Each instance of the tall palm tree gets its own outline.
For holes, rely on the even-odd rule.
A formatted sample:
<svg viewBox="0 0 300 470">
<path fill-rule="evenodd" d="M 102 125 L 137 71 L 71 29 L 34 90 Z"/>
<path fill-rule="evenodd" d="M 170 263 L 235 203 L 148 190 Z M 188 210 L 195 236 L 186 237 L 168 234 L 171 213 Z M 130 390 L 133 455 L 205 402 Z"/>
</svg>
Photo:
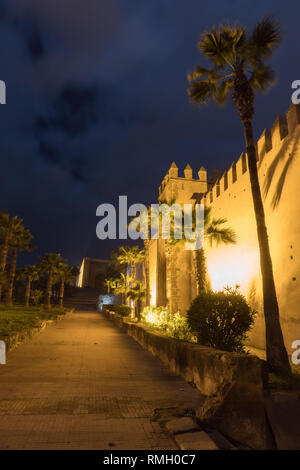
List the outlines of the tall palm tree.
<svg viewBox="0 0 300 470">
<path fill-rule="evenodd" d="M 35 265 L 27 266 L 20 270 L 18 274 L 18 278 L 27 280 L 26 286 L 25 297 L 25 306 L 29 308 L 29 304 L 31 293 L 31 288 L 32 282 L 39 279 L 41 275 L 40 265 L 36 264 Z"/>
<path fill-rule="evenodd" d="M 69 266 L 62 262 L 58 270 L 57 278 L 58 278 L 60 282 L 59 299 L 59 304 L 60 308 L 63 308 L 64 291 L 65 287 L 65 283 L 75 280 L 78 274 L 78 270 L 76 266 Z"/>
<path fill-rule="evenodd" d="M 62 267 L 66 262 L 61 256 L 61 254 L 52 253 L 48 253 L 41 257 L 41 270 L 47 274 L 46 293 L 45 291 L 44 309 L 49 312 L 51 308 L 51 303 L 52 287 L 55 275 L 57 275 Z"/>
<path fill-rule="evenodd" d="M 33 236 L 30 231 L 21 226 L 13 232 L 9 243 L 9 247 L 12 251 L 11 263 L 10 267 L 8 287 L 5 298 L 5 302 L 7 306 L 12 306 L 13 300 L 13 290 L 16 272 L 17 258 L 19 251 L 31 251 L 35 248 L 31 243 Z"/>
<path fill-rule="evenodd" d="M 218 104 L 224 104 L 230 93 L 243 125 L 247 154 L 252 196 L 256 220 L 263 288 L 263 298 L 266 329 L 266 340 L 267 360 L 272 370 L 285 375 L 291 375 L 291 370 L 280 324 L 278 303 L 277 299 L 264 210 L 258 176 L 256 143 L 253 134 L 254 98 L 254 90 L 266 90 L 274 81 L 273 69 L 264 61 L 273 55 L 275 47 L 280 43 L 280 33 L 278 25 L 272 18 L 266 17 L 256 25 L 251 33 L 246 32 L 246 28 L 236 25 L 222 25 L 217 29 L 204 33 L 198 45 L 200 51 L 210 62 L 209 68 L 198 65 L 188 78 L 190 82 L 188 93 L 192 102 L 196 104 L 204 104 L 211 98 Z"/>
<path fill-rule="evenodd" d="M 9 248 L 9 243 L 13 234 L 20 229 L 21 229 L 23 220 L 16 216 L 11 217 L 6 213 L 0 210 L 0 240 L 1 244 L 0 251 L 0 273 L 4 273 L 6 265 Z M 1 300 L 2 288 L 3 284 L 1 282 L 0 287 L 0 298 Z"/>
</svg>

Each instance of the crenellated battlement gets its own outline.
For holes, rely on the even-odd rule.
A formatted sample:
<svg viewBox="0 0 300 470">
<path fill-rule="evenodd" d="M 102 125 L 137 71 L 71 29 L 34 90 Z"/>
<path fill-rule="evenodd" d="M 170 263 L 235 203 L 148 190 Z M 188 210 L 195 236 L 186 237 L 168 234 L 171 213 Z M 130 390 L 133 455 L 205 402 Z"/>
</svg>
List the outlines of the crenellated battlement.
<svg viewBox="0 0 300 470">
<path fill-rule="evenodd" d="M 233 287 L 239 285 L 242 294 L 246 296 L 248 303 L 257 313 L 256 319 L 247 341 L 250 346 L 261 349 L 265 348 L 265 326 L 260 265 L 260 255 L 258 243 L 256 218 L 251 191 L 247 155 L 245 151 L 221 174 L 215 169 L 208 179 L 206 169 L 201 166 L 197 176 L 189 164 L 180 172 L 174 161 L 160 184 L 159 201 L 174 201 L 182 205 L 203 201 L 207 207 L 212 207 L 213 220 L 226 220 L 226 225 L 236 233 L 236 244 L 205 244 L 206 263 L 208 276 L 212 289 L 217 291 L 229 286 Z M 300 319 L 298 314 L 300 298 L 299 282 L 300 278 L 300 247 L 299 243 L 300 225 L 299 213 L 300 207 L 297 195 L 299 191 L 300 158 L 300 105 L 291 105 L 285 115 L 278 115 L 270 129 L 264 129 L 256 144 L 258 175 L 264 200 L 265 217 L 267 226 L 283 334 L 287 349 L 291 354 L 293 341 L 300 336 Z M 166 252 L 163 240 L 153 240 L 149 265 L 153 303 L 157 305 L 168 305 L 172 313 L 179 311 L 184 315 L 197 294 L 195 258 L 195 254 L 180 245 Z"/>
<path fill-rule="evenodd" d="M 242 152 L 238 160 L 233 162 L 228 170 L 223 173 L 221 177 L 214 178 L 213 183 L 207 182 L 207 172 L 202 165 L 198 172 L 198 178 L 193 178 L 193 170 L 189 164 L 186 165 L 182 175 L 179 175 L 179 169 L 174 161 L 163 179 L 159 189 L 159 198 L 165 199 L 169 188 L 172 197 L 178 196 L 178 190 L 187 192 L 197 191 L 203 194 L 203 198 L 207 204 L 211 204 L 214 200 L 232 188 L 234 184 L 246 175 L 248 171 L 247 158 L 247 154 Z M 264 129 L 261 136 L 256 143 L 257 153 L 257 162 L 262 161 L 265 155 L 271 151 L 280 147 L 286 137 L 292 133 L 296 126 L 300 125 L 300 105 L 291 104 L 285 116 L 281 115 L 277 116 L 271 129 Z M 202 183 L 198 185 L 194 183 Z"/>
<path fill-rule="evenodd" d="M 257 161 L 260 162 L 266 154 L 282 145 L 285 138 L 293 132 L 296 126 L 300 124 L 300 105 L 291 104 L 285 116 L 279 115 L 277 116 L 271 129 L 265 129 L 257 142 Z M 211 203 L 232 187 L 236 181 L 243 177 L 248 172 L 247 157 L 246 153 L 243 151 L 238 160 L 232 163 L 229 169 L 225 171 L 221 177 L 217 180 L 211 188 L 208 188 L 208 193 L 204 196 L 206 203 L 210 204 Z"/>
<path fill-rule="evenodd" d="M 193 179 L 193 170 L 189 164 L 187 164 L 183 172 L 183 176 L 178 176 L 178 168 L 175 162 L 173 162 L 170 168 L 167 173 L 163 179 L 161 184 L 159 187 L 159 197 L 162 196 L 167 186 L 170 182 L 177 183 L 178 187 L 184 190 L 184 186 L 190 187 L 194 187 L 196 183 L 200 183 L 200 188 L 203 192 L 207 192 L 207 172 L 202 165 L 198 171 L 198 178 Z"/>
</svg>

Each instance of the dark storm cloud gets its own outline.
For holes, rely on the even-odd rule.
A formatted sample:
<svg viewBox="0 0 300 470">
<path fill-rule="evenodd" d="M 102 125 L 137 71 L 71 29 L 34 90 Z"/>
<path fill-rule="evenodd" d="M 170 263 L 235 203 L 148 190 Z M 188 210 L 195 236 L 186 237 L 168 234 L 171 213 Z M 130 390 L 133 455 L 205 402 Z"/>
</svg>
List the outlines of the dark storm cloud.
<svg viewBox="0 0 300 470">
<path fill-rule="evenodd" d="M 63 151 L 61 143 L 53 144 L 54 138 L 53 132 L 63 133 L 63 148 L 67 144 L 72 145 L 74 137 L 82 136 L 93 126 L 98 122 L 99 116 L 99 95 L 97 86 L 93 85 L 82 85 L 71 83 L 67 83 L 62 88 L 50 106 L 49 116 L 38 116 L 35 120 L 34 125 L 35 133 L 38 144 L 38 150 L 41 156 L 50 164 L 57 165 L 66 170 L 74 180 L 87 183 L 88 181 L 84 173 L 84 166 L 81 157 L 70 157 L 69 152 Z"/>
<path fill-rule="evenodd" d="M 40 153 L 46 160 L 47 161 L 54 164 L 58 164 L 60 162 L 60 158 L 59 151 L 51 144 L 47 142 L 40 140 L 39 139 L 38 149 Z"/>
<path fill-rule="evenodd" d="M 274 13 L 280 20 L 283 31 L 282 45 L 272 62 L 279 82 L 268 95 L 256 97 L 255 131 L 258 138 L 264 127 L 270 127 L 278 113 L 284 113 L 290 102 L 290 83 L 298 78 L 298 18 L 300 7 L 298 1 L 263 0 L 234 0 L 210 2 L 173 0 L 90 0 L 86 2 L 79 0 L 9 0 L 0 4 L 6 7 L 1 17 L 0 41 L 7 46 L 1 52 L 1 78 L 7 82 L 8 106 L 0 108 L 1 144 L 8 148 L 1 154 L 4 162 L 0 188 L 0 198 L 6 209 L 21 215 L 31 227 L 41 251 L 59 251 L 77 263 L 83 255 L 108 256 L 107 244 L 97 241 L 95 235 L 95 209 L 102 202 L 117 202 L 118 194 L 127 194 L 130 202 L 155 202 L 158 186 L 173 159 L 179 165 L 181 174 L 188 161 L 195 171 L 203 164 L 210 172 L 216 165 L 223 171 L 244 150 L 244 144 L 241 124 L 232 103 L 222 110 L 211 105 L 198 109 L 189 104 L 186 90 L 188 73 L 201 59 L 196 46 L 202 32 L 225 19 L 239 22 L 250 27 L 266 13 Z"/>
<path fill-rule="evenodd" d="M 45 47 L 43 35 L 40 29 L 36 20 L 28 13 L 22 17 L 16 15 L 14 11 L 9 8 L 10 4 L 7 2 L 3 1 L 0 4 L 0 21 L 5 21 L 17 34 L 20 38 L 24 48 L 29 58 L 33 61 L 37 61 L 43 58 L 45 51 Z"/>
<path fill-rule="evenodd" d="M 36 131 L 40 134 L 52 129 L 62 132 L 71 137 L 77 136 L 87 131 L 89 127 L 97 122 L 99 117 L 97 109 L 99 105 L 98 98 L 98 90 L 96 86 L 87 86 L 71 83 L 67 83 L 62 88 L 52 104 L 52 108 L 48 117 L 41 116 L 37 117 L 35 124 Z"/>
<path fill-rule="evenodd" d="M 42 59 L 44 55 L 45 51 L 42 37 L 41 33 L 38 28 L 34 25 L 32 25 L 32 28 L 29 34 L 28 41 L 28 50 L 31 57 L 34 61 Z"/>
</svg>

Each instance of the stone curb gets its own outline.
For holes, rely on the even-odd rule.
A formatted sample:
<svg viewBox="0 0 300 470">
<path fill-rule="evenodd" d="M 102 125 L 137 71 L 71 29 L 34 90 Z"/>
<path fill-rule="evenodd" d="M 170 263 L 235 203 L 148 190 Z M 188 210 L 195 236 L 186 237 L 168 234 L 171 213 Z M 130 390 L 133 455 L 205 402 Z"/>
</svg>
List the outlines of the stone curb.
<svg viewBox="0 0 300 470">
<path fill-rule="evenodd" d="M 199 431 L 195 432 L 185 433 L 175 435 L 174 438 L 177 444 L 181 450 L 219 450 L 218 446 L 215 443 L 205 431 Z"/>
<path fill-rule="evenodd" d="M 265 415 L 264 398 L 264 363 L 258 357 L 217 350 L 203 346 L 184 342 L 161 334 L 146 327 L 139 323 L 131 322 L 119 315 L 109 311 L 109 307 L 102 312 L 117 326 L 164 363 L 173 372 L 182 377 L 197 388 L 201 395 L 196 413 L 198 420 L 210 428 L 217 429 L 231 440 L 240 444 L 254 449 L 261 450 L 268 448 L 267 424 Z"/>
</svg>

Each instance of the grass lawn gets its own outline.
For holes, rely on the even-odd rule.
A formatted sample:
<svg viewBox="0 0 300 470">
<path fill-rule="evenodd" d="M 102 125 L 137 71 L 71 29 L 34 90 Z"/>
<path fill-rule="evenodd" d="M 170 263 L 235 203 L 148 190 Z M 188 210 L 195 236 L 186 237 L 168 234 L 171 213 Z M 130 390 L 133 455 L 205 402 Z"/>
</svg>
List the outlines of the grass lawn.
<svg viewBox="0 0 300 470">
<path fill-rule="evenodd" d="M 5 341 L 8 337 L 17 332 L 23 332 L 34 327 L 38 327 L 43 320 L 56 319 L 59 314 L 65 313 L 66 309 L 61 310 L 59 307 L 54 306 L 50 312 L 43 311 L 43 306 L 33 306 L 29 308 L 17 304 L 11 307 L 7 307 L 2 303 L 0 303 L 0 339 Z"/>
</svg>

